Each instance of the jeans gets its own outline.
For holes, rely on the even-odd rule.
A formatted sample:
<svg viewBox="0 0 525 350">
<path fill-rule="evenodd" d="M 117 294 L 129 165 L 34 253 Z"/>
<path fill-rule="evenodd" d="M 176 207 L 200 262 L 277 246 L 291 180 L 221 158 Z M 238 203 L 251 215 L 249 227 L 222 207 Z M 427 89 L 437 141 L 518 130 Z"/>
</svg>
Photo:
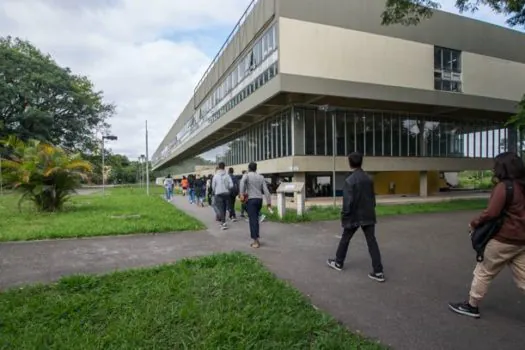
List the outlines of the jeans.
<svg viewBox="0 0 525 350">
<path fill-rule="evenodd" d="M 253 240 L 259 240 L 259 217 L 262 206 L 262 199 L 258 198 L 254 198 L 252 199 L 248 199 L 246 206 L 249 219 L 250 235 Z"/>
<path fill-rule="evenodd" d="M 247 215 L 247 204 L 246 202 L 242 202 L 241 205 L 241 211 L 240 213 L 241 217 L 244 216 L 245 212 Z"/>
<path fill-rule="evenodd" d="M 194 203 L 195 201 L 195 190 L 192 188 L 190 188 L 189 191 L 189 199 L 190 203 Z"/>
<path fill-rule="evenodd" d="M 228 192 L 223 194 L 219 194 L 215 196 L 215 207 L 217 208 L 218 214 L 220 221 L 224 224 L 226 221 L 226 211 L 228 207 L 229 199 L 230 196 Z"/>
<path fill-rule="evenodd" d="M 170 188 L 165 188 L 165 196 L 167 200 L 171 200 L 173 194 L 173 190 Z"/>
<path fill-rule="evenodd" d="M 229 202 L 229 215 L 230 219 L 236 218 L 235 205 L 236 200 L 236 196 L 232 195 L 230 195 Z"/>
<path fill-rule="evenodd" d="M 370 225 L 361 227 L 365 235 L 366 240 L 368 248 L 372 261 L 373 273 L 382 273 L 383 269 L 379 247 L 375 235 L 375 225 Z M 358 226 L 354 228 L 345 228 L 342 235 L 337 251 L 336 256 L 336 262 L 342 266 L 344 264 L 347 254 L 349 246 L 350 241 L 359 228 Z"/>
</svg>

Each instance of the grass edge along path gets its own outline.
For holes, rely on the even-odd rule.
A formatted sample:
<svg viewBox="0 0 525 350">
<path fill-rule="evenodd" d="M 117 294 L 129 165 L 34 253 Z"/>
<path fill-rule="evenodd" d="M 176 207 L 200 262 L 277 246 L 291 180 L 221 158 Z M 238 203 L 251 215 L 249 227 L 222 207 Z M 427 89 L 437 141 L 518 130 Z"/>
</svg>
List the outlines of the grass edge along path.
<svg viewBox="0 0 525 350">
<path fill-rule="evenodd" d="M 119 272 L 97 276 L 78 275 L 64 278 L 56 283 L 9 290 L 0 294 L 0 348 L 31 349 L 41 347 L 67 349 L 123 349 L 144 348 L 167 349 L 345 349 L 377 350 L 386 348 L 376 342 L 351 333 L 327 314 L 316 310 L 305 296 L 285 282 L 278 279 L 254 257 L 243 253 L 223 253 L 204 257 L 184 259 L 174 264 Z"/>
<path fill-rule="evenodd" d="M 85 195 L 75 195 L 66 204 L 63 212 L 49 213 L 39 213 L 34 210 L 29 203 L 25 203 L 20 213 L 17 204 L 20 194 L 14 194 L 0 197 L 0 209 L 2 216 L 0 223 L 0 241 L 23 241 L 62 238 L 78 238 L 102 236 L 108 236 L 185 231 L 192 231 L 205 229 L 205 225 L 197 219 L 185 213 L 160 197 L 158 189 L 154 189 L 149 197 L 145 194 L 145 190 L 130 188 L 106 189 L 105 196 L 101 192 Z"/>
<path fill-rule="evenodd" d="M 376 208 L 376 213 L 378 217 L 384 216 L 403 215 L 434 213 L 475 210 L 481 210 L 486 208 L 487 203 L 487 199 L 482 198 L 480 199 L 461 199 L 438 202 L 417 203 L 405 204 L 378 204 Z M 269 221 L 285 223 L 295 223 L 317 221 L 331 221 L 340 219 L 341 206 L 313 206 L 308 208 L 303 216 L 298 217 L 294 208 L 287 208 L 284 218 L 280 219 L 277 215 L 275 207 L 273 213 L 269 213 L 266 208 L 263 208 L 263 212 L 267 217 Z"/>
</svg>

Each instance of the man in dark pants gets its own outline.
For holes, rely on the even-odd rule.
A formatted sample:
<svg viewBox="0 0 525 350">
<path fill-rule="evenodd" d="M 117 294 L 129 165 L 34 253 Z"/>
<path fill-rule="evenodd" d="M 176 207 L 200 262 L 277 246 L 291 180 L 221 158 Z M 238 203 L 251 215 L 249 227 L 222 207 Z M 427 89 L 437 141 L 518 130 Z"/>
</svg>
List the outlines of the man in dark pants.
<svg viewBox="0 0 525 350">
<path fill-rule="evenodd" d="M 241 209 L 240 216 L 241 218 L 245 218 L 246 217 L 247 213 L 247 203 L 244 201 L 242 201 L 241 204 Z M 243 170 L 242 172 L 242 176 L 241 179 L 246 174 L 246 170 Z M 246 212 L 246 215 L 245 214 Z"/>
<path fill-rule="evenodd" d="M 346 258 L 349 245 L 351 239 L 357 230 L 361 227 L 364 232 L 370 256 L 372 260 L 373 272 L 369 274 L 370 279 L 380 282 L 384 282 L 385 280 L 379 247 L 375 235 L 376 214 L 375 211 L 376 202 L 373 181 L 367 173 L 362 170 L 363 157 L 360 153 L 354 152 L 348 156 L 350 168 L 353 170 L 352 174 L 345 179 L 343 190 L 343 203 L 341 215 L 341 220 L 343 231 L 336 254 L 336 258 L 327 260 L 327 265 L 338 271 L 342 270 Z"/>
<path fill-rule="evenodd" d="M 231 178 L 225 171 L 225 164 L 221 161 L 218 166 L 218 170 L 214 176 L 212 180 L 212 188 L 214 195 L 215 201 L 215 205 L 218 210 L 221 223 L 221 229 L 225 230 L 228 228 L 226 222 L 226 211 L 228 207 L 230 192 L 233 186 Z"/>
<path fill-rule="evenodd" d="M 234 174 L 234 169 L 230 167 L 228 171 L 228 173 L 232 181 L 233 185 L 232 189 L 230 191 L 230 196 L 228 204 L 229 217 L 232 222 L 236 222 L 237 221 L 235 209 L 236 198 L 239 194 L 239 180 Z"/>
</svg>

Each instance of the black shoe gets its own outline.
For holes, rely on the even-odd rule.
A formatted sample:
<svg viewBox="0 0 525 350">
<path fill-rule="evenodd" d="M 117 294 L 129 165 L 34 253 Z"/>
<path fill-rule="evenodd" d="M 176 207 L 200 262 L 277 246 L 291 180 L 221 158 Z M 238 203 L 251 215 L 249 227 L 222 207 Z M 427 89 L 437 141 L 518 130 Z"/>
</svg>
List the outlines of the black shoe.
<svg viewBox="0 0 525 350">
<path fill-rule="evenodd" d="M 378 282 L 385 282 L 385 278 L 384 273 L 380 272 L 382 273 L 370 273 L 368 276 L 369 278 Z"/>
<path fill-rule="evenodd" d="M 463 302 L 459 303 L 449 303 L 448 305 L 450 310 L 454 312 L 462 315 L 471 317 L 476 318 L 480 318 L 479 308 L 471 306 L 468 302 Z"/>
<path fill-rule="evenodd" d="M 343 267 L 342 264 L 337 263 L 335 260 L 336 259 L 328 259 L 326 263 L 327 263 L 328 266 L 338 271 L 341 271 Z"/>
</svg>

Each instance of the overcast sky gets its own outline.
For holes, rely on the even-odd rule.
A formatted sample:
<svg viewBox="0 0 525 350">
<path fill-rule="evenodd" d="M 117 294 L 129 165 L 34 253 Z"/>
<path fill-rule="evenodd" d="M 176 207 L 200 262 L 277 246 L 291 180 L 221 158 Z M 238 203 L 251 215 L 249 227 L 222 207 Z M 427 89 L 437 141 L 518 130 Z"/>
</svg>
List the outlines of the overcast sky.
<svg viewBox="0 0 525 350">
<path fill-rule="evenodd" d="M 107 101 L 117 104 L 117 115 L 110 120 L 113 133 L 120 138 L 110 146 L 114 152 L 126 154 L 133 159 L 144 152 L 144 121 L 148 118 L 150 135 L 150 154 L 151 156 L 193 93 L 194 86 L 248 4 L 251 0 L 0 0 L 0 36 L 10 35 L 29 40 L 44 52 L 51 54 L 60 65 L 68 66 L 76 73 L 87 75 L 94 83 L 97 89 L 103 90 Z M 504 25 L 504 18 L 493 14 L 484 8 L 475 14 L 469 16 L 497 24 Z M 454 12 L 453 0 L 445 0 L 443 9 Z"/>
</svg>

